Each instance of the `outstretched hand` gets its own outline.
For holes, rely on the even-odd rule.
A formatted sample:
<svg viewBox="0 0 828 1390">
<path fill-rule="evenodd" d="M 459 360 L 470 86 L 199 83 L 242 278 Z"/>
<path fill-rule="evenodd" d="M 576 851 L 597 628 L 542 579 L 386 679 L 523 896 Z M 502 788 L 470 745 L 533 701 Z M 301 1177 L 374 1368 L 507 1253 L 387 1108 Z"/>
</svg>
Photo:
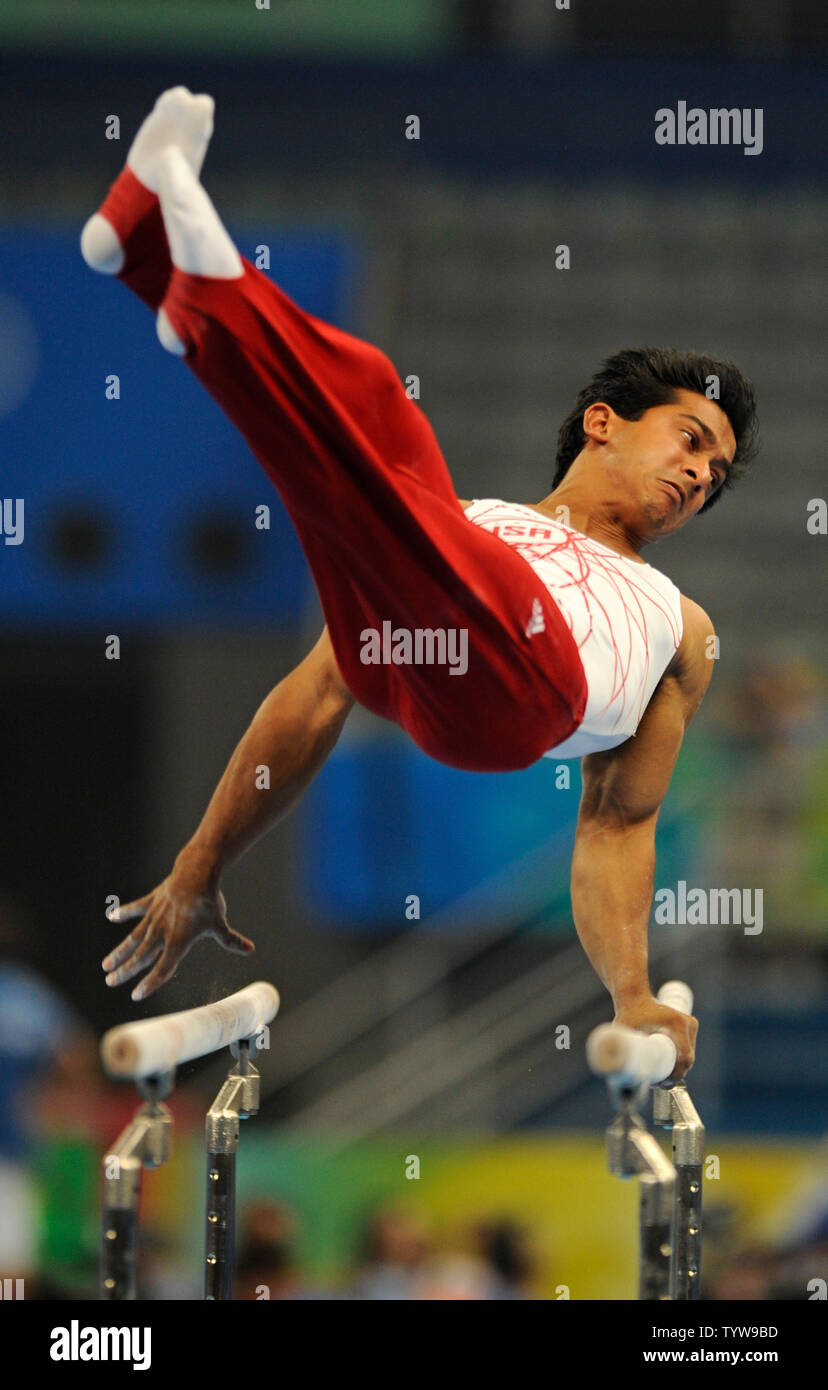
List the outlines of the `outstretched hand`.
<svg viewBox="0 0 828 1390">
<path fill-rule="evenodd" d="M 179 964 L 195 941 L 204 936 L 214 937 L 226 950 L 245 955 L 255 950 L 254 943 L 231 928 L 227 922 L 225 896 L 201 874 L 176 866 L 168 877 L 147 895 L 112 910 L 109 919 L 118 924 L 137 920 L 138 924 L 102 962 L 102 968 L 107 971 L 106 984 L 112 987 L 123 984 L 154 963 L 153 968 L 133 990 L 131 996 L 134 1001 L 146 998 L 173 977 Z"/>
<path fill-rule="evenodd" d="M 698 1022 L 693 1016 L 682 1013 L 661 1003 L 653 996 L 644 996 L 618 1006 L 614 1023 L 647 1033 L 664 1033 L 674 1042 L 677 1053 L 676 1065 L 669 1079 L 672 1083 L 681 1080 L 693 1065 Z"/>
</svg>

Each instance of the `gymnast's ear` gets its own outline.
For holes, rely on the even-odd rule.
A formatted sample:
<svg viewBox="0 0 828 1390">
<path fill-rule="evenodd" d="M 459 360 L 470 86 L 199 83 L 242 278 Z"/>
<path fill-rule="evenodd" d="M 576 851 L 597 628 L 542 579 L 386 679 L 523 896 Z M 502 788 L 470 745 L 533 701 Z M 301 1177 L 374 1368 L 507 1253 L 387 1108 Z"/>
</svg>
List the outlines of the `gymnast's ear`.
<svg viewBox="0 0 828 1390">
<path fill-rule="evenodd" d="M 613 408 L 605 402 L 596 402 L 588 406 L 583 415 L 582 424 L 584 435 L 595 443 L 603 443 L 607 441 L 614 421 L 619 418 Z"/>
</svg>

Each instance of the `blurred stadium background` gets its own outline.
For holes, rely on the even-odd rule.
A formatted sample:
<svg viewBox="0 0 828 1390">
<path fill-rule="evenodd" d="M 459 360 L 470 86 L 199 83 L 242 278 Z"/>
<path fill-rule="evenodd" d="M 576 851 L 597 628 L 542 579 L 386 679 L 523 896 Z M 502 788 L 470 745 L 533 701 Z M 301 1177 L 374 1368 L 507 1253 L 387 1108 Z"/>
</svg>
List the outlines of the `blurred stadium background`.
<svg viewBox="0 0 828 1390">
<path fill-rule="evenodd" d="M 551 487 L 557 425 L 601 358 L 619 347 L 658 342 L 732 356 L 756 384 L 764 445 L 752 479 L 650 559 L 711 613 L 722 641 L 719 669 L 686 745 L 659 828 L 657 884 L 762 889 L 765 928 L 652 928 L 653 985 L 678 974 L 694 986 L 702 1032 L 692 1090 L 721 1172 L 707 1183 L 706 1298 L 799 1298 L 826 1266 L 828 755 L 825 536 L 808 531 L 808 502 L 825 494 L 826 35 L 821 0 L 643 2 L 522 0 L 270 0 L 20 0 L 0 11 L 0 104 L 5 172 L 0 193 L 0 433 L 4 498 L 25 500 L 25 540 L 1 547 L 0 683 L 4 787 L 0 826 L 0 1233 L 3 1273 L 27 1274 L 27 1297 L 95 1296 L 99 1161 L 136 1099 L 101 1078 L 95 1049 L 102 1030 L 125 1018 L 196 1005 L 263 977 L 278 983 L 284 1004 L 263 1062 L 263 1113 L 241 1133 L 239 1298 L 267 1283 L 274 1296 L 633 1298 L 636 1192 L 605 1172 L 606 1094 L 585 1070 L 584 1038 L 611 1007 L 574 937 L 566 883 L 580 778 L 563 788 L 548 764 L 511 776 L 471 777 L 431 764 L 390 727 L 358 710 L 303 804 L 225 876 L 231 923 L 258 942 L 253 965 L 201 944 L 166 988 L 142 1006 L 105 987 L 99 961 L 115 939 L 103 913 L 107 895 L 134 898 L 164 878 L 261 698 L 303 656 L 322 624 L 303 558 L 278 499 L 239 439 L 181 367 L 157 348 L 151 317 L 116 286 L 85 271 L 78 234 L 121 166 L 136 127 L 162 89 L 180 83 L 215 95 L 218 119 L 203 177 L 245 255 L 270 254 L 270 274 L 305 307 L 379 344 L 419 390 L 462 496 L 538 501 Z M 142 1288 L 148 1298 L 198 1297 L 201 1208 L 200 1122 L 225 1068 L 217 1059 L 181 1069 L 173 1162 L 145 1180 Z M 654 111 L 679 102 L 764 109 L 764 151 L 656 146 Z M 420 1180 L 405 1179 L 406 1156 L 420 1157 Z M 259 505 L 271 507 L 270 531 L 253 525 Z M 120 660 L 104 657 L 109 634 L 120 636 Z M 420 920 L 406 919 L 408 895 L 420 898 Z M 570 247 L 571 268 L 557 269 L 557 246 Z"/>
</svg>

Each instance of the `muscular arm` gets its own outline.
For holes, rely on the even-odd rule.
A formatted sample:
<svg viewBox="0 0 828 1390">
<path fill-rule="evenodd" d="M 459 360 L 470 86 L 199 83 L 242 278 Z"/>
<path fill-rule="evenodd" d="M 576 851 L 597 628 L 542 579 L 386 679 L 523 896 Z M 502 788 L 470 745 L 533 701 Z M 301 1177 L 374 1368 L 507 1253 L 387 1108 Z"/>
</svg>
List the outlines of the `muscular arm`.
<svg viewBox="0 0 828 1390">
<path fill-rule="evenodd" d="M 714 633 L 708 617 L 699 606 L 683 598 L 684 634 L 677 656 L 665 674 L 649 704 L 635 737 L 609 752 L 591 755 L 583 760 L 583 790 L 572 861 L 571 892 L 576 930 L 590 960 L 612 997 L 617 1020 L 633 1027 L 667 1027 L 679 1047 L 678 1076 L 691 1064 L 696 1027 L 680 1029 L 675 1013 L 654 1002 L 648 974 L 647 932 L 653 889 L 656 823 L 686 729 L 701 702 L 713 671 L 706 640 Z"/>
<path fill-rule="evenodd" d="M 225 899 L 219 888 L 220 873 L 297 802 L 334 747 L 354 700 L 341 679 L 326 628 L 313 650 L 265 699 L 231 758 L 195 834 L 178 855 L 170 873 L 151 893 L 119 908 L 111 916 L 116 923 L 138 920 L 138 924 L 102 962 L 110 986 L 120 985 L 156 962 L 133 994 L 133 998 L 145 998 L 173 977 L 180 962 L 197 939 L 208 935 L 230 950 L 242 954 L 254 950 L 253 942 L 232 929 L 227 920 Z M 270 772 L 270 787 L 258 787 L 256 769 L 264 765 Z"/>
<path fill-rule="evenodd" d="M 326 627 L 310 654 L 268 694 L 234 752 L 195 833 L 178 857 L 201 867 L 216 883 L 223 868 L 232 863 L 299 800 L 335 745 L 354 700 L 341 679 Z M 264 765 L 270 770 L 270 787 L 258 788 L 256 769 Z"/>
</svg>

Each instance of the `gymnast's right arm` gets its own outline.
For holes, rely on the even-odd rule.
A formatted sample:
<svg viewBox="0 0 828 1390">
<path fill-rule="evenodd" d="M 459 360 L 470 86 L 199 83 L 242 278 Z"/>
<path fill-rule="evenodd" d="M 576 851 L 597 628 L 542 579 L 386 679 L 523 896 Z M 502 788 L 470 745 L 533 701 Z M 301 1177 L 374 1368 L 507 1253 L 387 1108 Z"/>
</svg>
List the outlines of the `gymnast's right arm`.
<svg viewBox="0 0 828 1390">
<path fill-rule="evenodd" d="M 200 936 L 211 936 L 232 952 L 246 953 L 255 949 L 252 942 L 233 930 L 226 921 L 226 903 L 219 887 L 220 874 L 299 800 L 333 749 L 354 700 L 341 678 L 326 627 L 312 652 L 266 697 L 232 756 L 195 834 L 179 853 L 169 876 L 148 895 L 114 910 L 110 919 L 118 923 L 139 919 L 136 928 L 103 960 L 109 986 L 121 985 L 155 961 L 154 967 L 133 992 L 132 998 L 144 998 L 172 978 L 182 958 Z M 256 769 L 264 765 L 270 769 L 270 788 L 258 787 Z"/>
</svg>

